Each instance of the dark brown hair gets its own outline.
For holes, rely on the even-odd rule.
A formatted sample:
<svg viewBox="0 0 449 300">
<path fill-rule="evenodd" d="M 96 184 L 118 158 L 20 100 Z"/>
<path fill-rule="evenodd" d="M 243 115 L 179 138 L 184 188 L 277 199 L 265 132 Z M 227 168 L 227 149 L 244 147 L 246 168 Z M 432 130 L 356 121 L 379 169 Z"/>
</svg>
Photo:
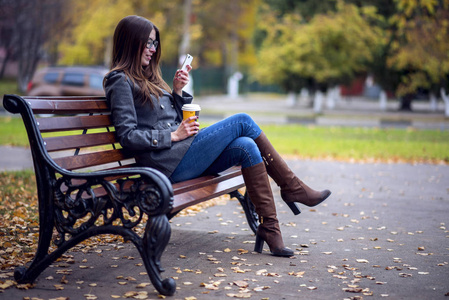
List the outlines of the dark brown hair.
<svg viewBox="0 0 449 300">
<path fill-rule="evenodd" d="M 124 18 L 119 22 L 115 30 L 113 38 L 113 51 L 112 56 L 111 71 L 123 71 L 133 82 L 139 86 L 143 96 L 143 102 L 147 102 L 152 94 L 160 97 L 163 93 L 162 89 L 171 92 L 169 85 L 163 80 L 159 64 L 162 49 L 161 44 L 159 30 L 151 21 L 139 16 L 132 15 Z M 153 55 L 148 66 L 142 68 L 141 57 L 147 43 L 150 34 L 153 29 L 156 31 L 156 39 L 159 43 L 155 53 Z"/>
</svg>

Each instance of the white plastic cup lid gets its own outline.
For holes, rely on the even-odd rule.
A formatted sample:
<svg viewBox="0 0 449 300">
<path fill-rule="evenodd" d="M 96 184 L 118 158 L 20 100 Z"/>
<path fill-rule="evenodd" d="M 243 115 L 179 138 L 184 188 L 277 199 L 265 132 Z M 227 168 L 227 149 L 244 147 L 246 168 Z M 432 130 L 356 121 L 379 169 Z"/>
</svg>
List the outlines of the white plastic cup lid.
<svg viewBox="0 0 449 300">
<path fill-rule="evenodd" d="M 201 109 L 200 105 L 196 104 L 185 104 L 182 106 L 182 110 L 185 111 L 201 111 Z"/>
</svg>

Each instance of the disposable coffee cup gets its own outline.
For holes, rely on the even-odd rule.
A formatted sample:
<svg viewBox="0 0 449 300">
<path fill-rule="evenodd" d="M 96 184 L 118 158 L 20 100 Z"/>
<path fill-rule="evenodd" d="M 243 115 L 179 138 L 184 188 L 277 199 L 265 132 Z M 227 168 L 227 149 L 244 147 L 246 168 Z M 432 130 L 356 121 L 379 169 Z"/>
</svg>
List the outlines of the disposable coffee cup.
<svg viewBox="0 0 449 300">
<path fill-rule="evenodd" d="M 193 116 L 199 116 L 199 114 L 201 110 L 200 106 L 197 104 L 185 104 L 182 106 L 183 116 L 183 120 Z"/>
</svg>

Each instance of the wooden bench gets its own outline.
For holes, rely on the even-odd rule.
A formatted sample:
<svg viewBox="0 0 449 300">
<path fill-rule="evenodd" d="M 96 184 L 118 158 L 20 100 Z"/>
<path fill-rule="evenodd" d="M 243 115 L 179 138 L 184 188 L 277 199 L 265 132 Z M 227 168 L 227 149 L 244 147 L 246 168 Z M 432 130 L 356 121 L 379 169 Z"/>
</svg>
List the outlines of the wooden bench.
<svg viewBox="0 0 449 300">
<path fill-rule="evenodd" d="M 175 281 L 171 278 L 162 279 L 160 258 L 170 239 L 171 231 L 169 220 L 185 208 L 227 193 L 237 198 L 244 209 L 250 227 L 255 233 L 258 223 L 258 218 L 248 197 L 239 193 L 238 189 L 244 187 L 244 182 L 239 168 L 233 168 L 221 174 L 202 177 L 172 185 L 166 176 L 154 169 L 137 166 L 132 154 L 121 148 L 116 139 L 105 97 L 23 97 L 15 95 L 5 95 L 3 103 L 6 110 L 15 114 L 21 114 L 28 136 L 35 170 L 39 204 L 39 239 L 38 246 L 34 259 L 28 267 L 18 267 L 15 271 L 15 280 L 20 283 L 31 283 L 53 262 L 69 249 L 90 237 L 102 234 L 114 234 L 134 243 L 142 258 L 152 284 L 162 295 L 174 295 L 176 287 Z M 145 232 L 139 236 L 135 229 L 142 222 L 146 222 Z M 50 248 L 52 240 L 56 247 Z"/>
</svg>

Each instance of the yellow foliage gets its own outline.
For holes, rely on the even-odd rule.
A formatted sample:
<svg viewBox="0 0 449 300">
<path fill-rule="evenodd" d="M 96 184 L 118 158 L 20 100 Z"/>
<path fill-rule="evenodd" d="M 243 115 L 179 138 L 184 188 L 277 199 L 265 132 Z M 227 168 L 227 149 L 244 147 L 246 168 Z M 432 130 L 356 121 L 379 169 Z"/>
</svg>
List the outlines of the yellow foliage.
<svg viewBox="0 0 449 300">
<path fill-rule="evenodd" d="M 408 71 L 402 78 L 401 82 L 396 92 L 398 96 L 402 96 L 408 93 L 413 93 L 419 88 L 431 88 L 431 86 L 440 84 L 441 79 L 445 77 L 449 72 L 449 41 L 447 38 L 449 31 L 449 13 L 448 9 L 449 1 L 445 0 L 442 8 L 438 8 L 438 1 L 431 0 L 409 1 L 400 0 L 398 3 L 399 14 L 393 19 L 396 24 L 400 24 L 398 34 L 402 38 L 392 44 L 392 53 L 387 61 L 389 67 L 400 71 L 404 70 Z M 423 10 L 427 12 L 423 14 Z"/>
<path fill-rule="evenodd" d="M 61 55 L 60 63 L 69 65 L 78 64 L 103 64 L 105 57 L 106 42 L 111 39 L 115 27 L 119 20 L 125 16 L 133 13 L 132 4 L 128 1 L 118 1 L 112 2 L 108 0 L 92 0 L 88 2 L 84 1 L 77 1 L 73 2 L 73 15 L 74 27 L 70 34 L 61 42 L 60 47 Z"/>
</svg>

